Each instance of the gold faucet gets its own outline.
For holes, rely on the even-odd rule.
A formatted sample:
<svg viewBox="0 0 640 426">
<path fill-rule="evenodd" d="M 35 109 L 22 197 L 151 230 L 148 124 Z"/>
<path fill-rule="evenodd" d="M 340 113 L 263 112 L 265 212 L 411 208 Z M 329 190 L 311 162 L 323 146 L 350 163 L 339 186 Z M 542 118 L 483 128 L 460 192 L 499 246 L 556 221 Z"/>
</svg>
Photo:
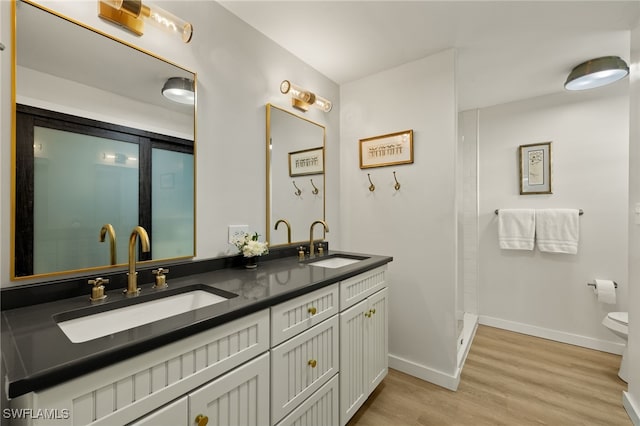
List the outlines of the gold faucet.
<svg viewBox="0 0 640 426">
<path fill-rule="evenodd" d="M 329 232 L 329 230 L 328 226 L 326 222 L 322 220 L 316 220 L 311 224 L 310 229 L 310 238 L 309 249 L 310 257 L 313 257 L 314 253 L 314 246 L 313 233 L 313 229 L 316 224 L 322 224 L 324 227 L 325 232 Z"/>
<path fill-rule="evenodd" d="M 285 224 L 287 227 L 287 241 L 290 245 L 291 241 L 291 228 L 290 224 L 287 220 L 283 219 L 279 219 L 276 223 L 274 229 L 277 230 L 280 223 L 285 223 Z"/>
<path fill-rule="evenodd" d="M 117 263 L 116 248 L 116 238 L 115 231 L 112 225 L 107 223 L 108 224 L 103 225 L 100 231 L 99 241 L 104 243 L 107 232 L 109 234 L 110 246 L 110 265 L 114 265 Z"/>
<path fill-rule="evenodd" d="M 135 249 L 137 237 L 139 237 L 143 252 L 150 252 L 150 244 L 148 235 L 145 229 L 140 226 L 136 226 L 132 231 L 129 239 L 128 262 L 128 286 L 124 293 L 128 296 L 137 296 L 141 290 L 137 286 L 137 274 L 135 266 L 136 264 Z"/>
</svg>

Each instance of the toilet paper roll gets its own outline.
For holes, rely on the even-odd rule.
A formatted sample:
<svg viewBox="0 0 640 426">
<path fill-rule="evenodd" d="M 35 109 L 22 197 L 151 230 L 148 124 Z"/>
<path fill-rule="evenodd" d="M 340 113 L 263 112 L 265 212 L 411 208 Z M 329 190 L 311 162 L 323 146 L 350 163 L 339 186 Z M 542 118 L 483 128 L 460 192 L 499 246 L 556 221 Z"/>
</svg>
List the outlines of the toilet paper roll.
<svg viewBox="0 0 640 426">
<path fill-rule="evenodd" d="M 610 280 L 606 280 L 596 279 L 595 281 L 594 292 L 597 296 L 598 301 L 602 303 L 609 304 L 615 304 L 616 302 L 615 283 Z"/>
</svg>

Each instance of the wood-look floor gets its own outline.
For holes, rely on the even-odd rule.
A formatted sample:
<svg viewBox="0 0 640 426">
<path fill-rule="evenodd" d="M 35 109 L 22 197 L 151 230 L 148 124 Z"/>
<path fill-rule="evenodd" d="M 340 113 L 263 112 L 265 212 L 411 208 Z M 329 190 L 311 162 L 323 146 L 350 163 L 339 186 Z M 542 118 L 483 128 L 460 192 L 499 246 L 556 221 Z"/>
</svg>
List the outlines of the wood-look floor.
<svg viewBox="0 0 640 426">
<path fill-rule="evenodd" d="M 597 425 L 628 426 L 632 424 L 622 405 L 622 392 L 627 389 L 627 384 L 617 377 L 620 356 L 610 354 L 484 326 L 479 326 L 464 367 L 457 392 L 453 392 L 397 371 L 392 370 L 348 424 L 348 426 L 453 425 L 507 425 L 511 426 L 530 425 L 550 425 L 554 426 Z"/>
</svg>

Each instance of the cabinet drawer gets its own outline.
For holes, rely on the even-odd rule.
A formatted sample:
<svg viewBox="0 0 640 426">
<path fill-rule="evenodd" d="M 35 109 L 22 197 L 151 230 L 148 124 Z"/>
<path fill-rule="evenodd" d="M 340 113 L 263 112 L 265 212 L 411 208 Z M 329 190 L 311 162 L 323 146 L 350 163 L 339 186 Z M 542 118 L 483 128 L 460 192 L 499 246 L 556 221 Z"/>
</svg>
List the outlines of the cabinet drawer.
<svg viewBox="0 0 640 426">
<path fill-rule="evenodd" d="M 272 402 L 272 424 L 276 423 L 317 390 L 338 372 L 339 364 L 338 339 L 339 341 L 338 317 L 334 316 L 327 320 L 272 349 L 271 353 L 272 369 L 271 394 Z"/>
<path fill-rule="evenodd" d="M 299 425 L 312 426 L 339 425 L 339 399 L 338 395 L 339 379 L 338 381 L 339 374 L 337 374 L 324 385 L 316 392 L 281 421 L 277 426 L 295 426 Z"/>
<path fill-rule="evenodd" d="M 300 296 L 275 306 L 271 308 L 271 346 L 273 347 L 327 319 L 338 312 L 338 283 L 310 293 Z"/>
<path fill-rule="evenodd" d="M 192 389 L 205 383 L 264 352 L 269 350 L 269 311 L 266 309 L 128 359 L 39 392 L 26 394 L 12 401 L 17 408 L 64 408 L 70 410 L 70 418 L 55 424 L 64 425 L 105 425 L 126 424 L 183 395 Z M 47 420 L 35 419 L 33 425 L 48 425 Z"/>
<path fill-rule="evenodd" d="M 385 279 L 386 271 L 387 265 L 374 269 L 340 282 L 340 312 L 355 304 L 386 286 Z"/>
<path fill-rule="evenodd" d="M 152 426 L 173 425 L 177 426 L 185 424 L 188 420 L 188 399 L 186 396 L 161 408 L 130 424 L 129 426 Z"/>
</svg>

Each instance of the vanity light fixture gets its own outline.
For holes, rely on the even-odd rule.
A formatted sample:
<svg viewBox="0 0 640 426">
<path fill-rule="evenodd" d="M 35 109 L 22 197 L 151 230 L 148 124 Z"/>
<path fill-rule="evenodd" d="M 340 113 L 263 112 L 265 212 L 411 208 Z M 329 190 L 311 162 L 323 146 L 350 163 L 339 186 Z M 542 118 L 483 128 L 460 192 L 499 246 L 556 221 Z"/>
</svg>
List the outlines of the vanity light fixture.
<svg viewBox="0 0 640 426">
<path fill-rule="evenodd" d="M 148 22 L 180 38 L 184 43 L 188 43 L 191 39 L 193 34 L 193 26 L 189 23 L 167 11 L 155 5 L 148 3 L 143 4 L 141 0 L 99 0 L 99 17 L 122 26 L 135 34 L 139 36 L 143 35 L 145 22 Z"/>
<path fill-rule="evenodd" d="M 629 68 L 625 61 L 617 56 L 605 56 L 587 61 L 576 66 L 569 75 L 565 83 L 565 89 L 575 91 L 600 87 L 614 82 L 626 77 L 629 73 Z"/>
<path fill-rule="evenodd" d="M 332 107 L 332 103 L 328 100 L 317 95 L 312 92 L 303 89 L 287 80 L 283 80 L 280 86 L 281 93 L 286 94 L 291 93 L 292 106 L 304 112 L 308 111 L 309 107 L 313 105 L 325 112 L 331 111 Z"/>
<path fill-rule="evenodd" d="M 184 104 L 193 105 L 195 100 L 194 81 L 190 79 L 181 77 L 172 77 L 166 81 L 162 89 L 162 95 L 172 101 Z"/>
</svg>

